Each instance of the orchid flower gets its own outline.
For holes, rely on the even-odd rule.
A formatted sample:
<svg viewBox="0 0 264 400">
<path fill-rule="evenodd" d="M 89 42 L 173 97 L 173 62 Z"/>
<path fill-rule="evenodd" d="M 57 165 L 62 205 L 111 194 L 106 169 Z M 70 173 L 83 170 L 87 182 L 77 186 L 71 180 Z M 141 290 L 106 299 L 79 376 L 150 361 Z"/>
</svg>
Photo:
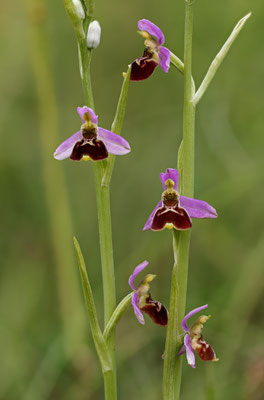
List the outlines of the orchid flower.
<svg viewBox="0 0 264 400">
<path fill-rule="evenodd" d="M 112 132 L 97 126 L 98 117 L 91 108 L 84 106 L 82 107 L 77 107 L 77 111 L 82 120 L 81 129 L 66 140 L 57 148 L 54 154 L 54 158 L 60 160 L 67 158 L 77 161 L 90 159 L 94 161 L 102 160 L 108 157 L 108 153 L 119 155 L 123 155 L 130 152 L 130 147 L 128 142 L 120 136 Z"/>
<path fill-rule="evenodd" d="M 148 266 L 149 262 L 144 261 L 135 268 L 129 279 L 129 284 L 132 289 L 134 293 L 132 297 L 132 304 L 137 319 L 139 323 L 144 325 L 145 321 L 142 312 L 147 313 L 154 322 L 159 325 L 166 326 L 168 322 L 168 312 L 165 306 L 159 302 L 152 299 L 149 293 L 150 286 L 149 283 L 157 276 L 150 274 L 146 275 L 144 279 L 140 282 L 138 286 L 134 286 L 134 280 L 139 273 Z"/>
<path fill-rule="evenodd" d="M 166 74 L 167 73 L 170 65 L 170 50 L 163 46 L 162 46 L 165 41 L 164 35 L 160 28 L 150 21 L 146 19 L 138 20 L 138 28 L 140 29 L 140 33 L 143 38 L 145 38 L 145 49 L 142 57 L 136 59 L 132 64 L 130 80 L 134 81 L 138 81 L 146 79 L 151 75 L 156 67 L 157 67 L 159 64 Z"/>
<path fill-rule="evenodd" d="M 188 329 L 187 321 L 190 317 L 208 307 L 207 303 L 206 305 L 196 308 L 191 311 L 186 315 L 182 321 L 181 326 L 183 330 L 186 334 L 184 337 L 184 344 L 180 350 L 178 354 L 179 356 L 186 352 L 187 361 L 189 365 L 193 368 L 195 368 L 195 360 L 194 349 L 200 358 L 204 361 L 219 361 L 212 347 L 204 340 L 202 335 L 203 325 L 210 317 L 210 316 L 201 315 L 192 326 Z"/>
<path fill-rule="evenodd" d="M 182 196 L 177 191 L 179 174 L 177 170 L 168 168 L 166 172 L 159 175 L 165 191 L 162 194 L 162 200 L 159 202 L 150 215 L 143 229 L 144 230 L 151 230 L 155 231 L 162 230 L 166 228 L 170 229 L 174 228 L 178 230 L 186 230 L 192 228 L 192 223 L 191 218 L 216 218 L 217 216 L 216 210 L 210 205 L 207 202 Z"/>
</svg>

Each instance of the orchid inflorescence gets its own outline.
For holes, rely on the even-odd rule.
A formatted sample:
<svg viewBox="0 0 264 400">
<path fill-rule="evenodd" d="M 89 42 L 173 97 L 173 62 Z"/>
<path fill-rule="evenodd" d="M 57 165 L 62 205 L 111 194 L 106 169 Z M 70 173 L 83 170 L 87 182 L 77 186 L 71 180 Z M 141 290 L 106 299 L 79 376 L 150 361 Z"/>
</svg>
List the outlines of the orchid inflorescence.
<svg viewBox="0 0 264 400">
<path fill-rule="evenodd" d="M 159 231 L 165 229 L 187 230 L 192 228 L 192 218 L 216 218 L 217 214 L 215 209 L 205 201 L 195 199 L 183 196 L 177 192 L 179 177 L 179 172 L 175 169 L 169 168 L 159 176 L 164 189 L 161 199 L 153 210 L 144 226 L 143 230 Z M 131 150 L 128 142 L 121 136 L 98 126 L 98 117 L 90 106 L 77 107 L 77 111 L 82 121 L 81 129 L 64 141 L 55 151 L 54 157 L 59 160 L 69 158 L 75 161 L 87 160 L 98 161 L 107 159 L 109 153 L 116 155 L 125 155 Z M 136 59 L 131 65 L 130 81 L 136 81 L 143 80 L 149 77 L 158 65 L 167 73 L 170 65 L 170 50 L 163 46 L 165 39 L 162 30 L 149 20 L 143 19 L 138 21 L 139 34 L 145 39 L 145 49 L 142 57 Z M 144 325 L 145 321 L 142 312 L 148 314 L 155 323 L 162 326 L 166 326 L 168 322 L 168 312 L 165 306 L 158 301 L 153 300 L 149 292 L 150 284 L 156 275 L 149 274 L 135 287 L 134 281 L 138 274 L 147 267 L 148 262 L 144 261 L 135 268 L 129 279 L 129 284 L 133 291 L 132 304 L 137 319 L 140 324 Z M 216 360 L 215 355 L 211 347 L 204 342 L 201 335 L 196 334 L 197 329 L 192 326 L 189 330 L 186 324 L 188 318 L 205 307 L 201 307 L 188 314 L 183 321 L 182 326 L 185 333 L 184 344 L 179 355 L 186 351 L 188 363 L 193 367 L 195 366 L 193 351 L 195 349 L 202 360 Z M 207 319 L 203 317 L 195 326 L 202 330 L 202 322 Z M 95 21 L 90 25 L 89 36 L 92 30 L 91 26 L 101 26 Z M 90 46 L 90 42 L 87 37 Z"/>
<path fill-rule="evenodd" d="M 86 88 L 87 106 L 78 107 L 77 111 L 82 121 L 80 129 L 66 140 L 55 150 L 54 157 L 58 160 L 69 158 L 74 161 L 89 160 L 95 163 L 95 171 L 98 202 L 98 215 L 103 277 L 104 300 L 108 313 L 104 332 L 98 332 L 99 327 L 87 273 L 84 267 L 84 262 L 79 245 L 75 243 L 93 336 L 103 372 L 112 372 L 112 379 L 105 380 L 105 388 L 111 398 L 116 398 L 112 391 L 115 386 L 114 377 L 113 341 L 109 339 L 127 304 L 131 302 L 136 318 L 141 325 L 145 324 L 143 313 L 148 314 L 153 322 L 161 326 L 167 326 L 167 334 L 164 361 L 164 398 L 169 399 L 174 398 L 174 389 L 175 366 L 182 354 L 186 353 L 188 364 L 195 369 L 194 350 L 203 361 L 218 361 L 213 349 L 202 337 L 203 326 L 210 316 L 201 315 L 192 326 L 188 327 L 187 320 L 197 313 L 205 309 L 208 304 L 191 310 L 183 319 L 179 330 L 178 314 L 184 315 L 190 235 L 186 232 L 192 228 L 193 219 L 217 219 L 217 211 L 205 201 L 192 198 L 194 174 L 194 131 L 195 107 L 207 88 L 220 64 L 249 16 L 244 17 L 237 25 L 211 65 L 203 82 L 196 93 L 191 71 L 191 52 L 192 16 L 186 13 L 186 49 L 186 57 L 189 67 L 185 69 L 185 65 L 168 48 L 164 47 L 165 37 L 160 28 L 146 18 L 138 21 L 139 34 L 145 39 L 145 47 L 142 57 L 136 58 L 123 75 L 124 79 L 114 121 L 112 127 L 113 132 L 97 126 L 98 117 L 89 105 L 93 104 L 91 88 L 89 82 L 91 51 L 99 45 L 101 32 L 100 24 L 96 21 L 91 22 L 91 15 L 79 1 L 65 0 L 66 8 L 72 20 L 78 39 L 80 58 L 80 69 L 83 84 Z M 130 152 L 130 144 L 120 135 L 125 109 L 129 81 L 141 81 L 150 77 L 159 64 L 166 74 L 172 63 L 185 77 L 184 108 L 182 153 L 177 155 L 181 175 L 176 169 L 168 168 L 160 176 L 163 189 L 160 200 L 145 223 L 143 230 L 160 231 L 170 229 L 173 233 L 174 264 L 173 268 L 171 296 L 170 314 L 162 303 L 152 298 L 150 292 L 150 284 L 157 275 L 147 274 L 136 286 L 134 282 L 138 275 L 148 266 L 148 262 L 144 261 L 137 265 L 128 280 L 132 291 L 114 310 L 115 300 L 115 293 L 111 293 L 110 287 L 114 291 L 114 276 L 109 195 L 109 186 L 113 165 L 113 155 L 124 155 Z M 184 249 L 180 254 L 179 247 L 184 241 Z M 179 190 L 188 182 L 188 190 Z M 179 305 L 178 293 L 182 293 L 181 305 Z M 192 7 L 192 0 L 186 0 L 187 6 Z M 169 350 L 174 356 L 174 363 L 170 358 Z M 178 378 L 177 389 L 179 393 L 180 378 Z M 88 27 L 86 37 L 84 31 L 84 26 Z M 189 165 L 186 173 L 184 162 Z M 178 276 L 179 267 L 183 268 Z M 184 158 L 188 152 L 188 160 Z M 184 196 L 187 192 L 191 197 Z M 89 23 L 85 25 L 84 20 Z"/>
</svg>

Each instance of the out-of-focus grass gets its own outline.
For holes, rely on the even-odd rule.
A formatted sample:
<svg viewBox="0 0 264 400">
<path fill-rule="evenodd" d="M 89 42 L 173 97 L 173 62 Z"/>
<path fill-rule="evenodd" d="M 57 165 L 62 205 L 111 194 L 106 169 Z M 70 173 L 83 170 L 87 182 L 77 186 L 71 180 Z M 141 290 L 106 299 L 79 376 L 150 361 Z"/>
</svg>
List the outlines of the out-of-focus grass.
<svg viewBox="0 0 264 400">
<path fill-rule="evenodd" d="M 208 302 L 211 318 L 205 329 L 205 337 L 214 347 L 220 360 L 218 364 L 208 364 L 197 361 L 196 371 L 184 366 L 182 399 L 259 399 L 263 386 L 256 372 L 263 356 L 262 268 L 263 262 L 263 145 L 263 106 L 264 102 L 262 78 L 264 64 L 263 37 L 264 5 L 256 0 L 249 5 L 253 14 L 234 45 L 197 110 L 196 139 L 196 197 L 207 200 L 217 208 L 219 218 L 215 221 L 195 221 L 192 238 L 188 296 L 188 309 Z M 1 262 L 0 299 L 1 380 L 0 399 L 101 399 L 103 391 L 100 371 L 89 333 L 86 339 L 90 349 L 85 348 L 70 360 L 64 356 L 62 344 L 63 331 L 60 317 L 55 266 L 42 173 L 43 165 L 36 91 L 32 71 L 27 21 L 23 1 L 3 2 L 0 18 L 1 33 L 0 118 L 1 125 L 0 168 L 1 196 Z M 116 159 L 112 188 L 112 212 L 118 300 L 129 291 L 127 280 L 134 266 L 145 258 L 150 261 L 149 271 L 158 275 L 152 286 L 152 295 L 168 305 L 172 256 L 170 232 L 153 233 L 140 230 L 159 197 L 161 189 L 159 172 L 176 165 L 176 150 L 181 138 L 182 106 L 182 77 L 173 70 L 166 75 L 158 68 L 149 80 L 131 85 L 123 134 L 129 141 L 133 150 L 130 155 Z M 143 17 L 153 20 L 164 30 L 167 46 L 182 57 L 184 0 L 162 6 L 160 2 L 118 2 L 96 2 L 96 16 L 102 24 L 102 41 L 93 58 L 93 83 L 97 110 L 101 126 L 110 128 L 122 79 L 121 74 L 135 57 L 142 55 L 143 41 L 136 33 L 136 21 Z M 144 328 L 138 325 L 131 310 L 125 315 L 118 328 L 117 344 L 118 352 L 119 398 L 153 400 L 161 398 L 162 355 L 166 330 L 154 326 L 148 319 Z M 59 122 L 58 135 L 61 141 L 77 130 L 80 123 L 74 108 L 83 103 L 78 67 L 77 50 L 73 32 L 62 3 L 47 0 L 49 48 Z M 69 192 L 73 225 L 73 234 L 77 235 L 85 255 L 99 314 L 102 320 L 102 294 L 95 197 L 92 171 L 88 163 L 74 163 L 67 160 L 62 163 Z M 239 18 L 248 13 L 248 2 L 212 2 L 205 0 L 195 5 L 194 58 L 194 76 L 198 84 L 202 79 L 212 59 Z M 49 164 L 56 163 L 50 154 Z M 77 264 L 72 266 L 77 277 Z"/>
</svg>

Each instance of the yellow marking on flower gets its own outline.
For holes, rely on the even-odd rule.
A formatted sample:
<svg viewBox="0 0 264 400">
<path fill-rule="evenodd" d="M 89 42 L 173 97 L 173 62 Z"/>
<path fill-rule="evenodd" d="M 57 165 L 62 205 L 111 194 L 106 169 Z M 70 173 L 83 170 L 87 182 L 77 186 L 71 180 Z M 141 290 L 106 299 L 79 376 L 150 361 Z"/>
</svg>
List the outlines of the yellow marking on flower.
<svg viewBox="0 0 264 400">
<path fill-rule="evenodd" d="M 169 229 L 173 229 L 173 227 L 174 227 L 172 223 L 166 223 L 165 228 Z"/>
<path fill-rule="evenodd" d="M 91 120 L 91 114 L 90 116 L 89 112 L 85 112 L 82 117 L 86 122 L 90 122 Z"/>
<path fill-rule="evenodd" d="M 125 72 L 123 72 L 122 75 L 125 80 L 127 73 Z"/>
<path fill-rule="evenodd" d="M 191 327 L 189 331 L 189 333 L 192 339 L 195 336 L 201 337 L 202 332 L 203 328 L 203 324 L 211 317 L 211 315 L 207 316 L 206 315 L 202 315 L 197 319 Z"/>
<path fill-rule="evenodd" d="M 144 31 L 137 31 L 137 33 L 138 33 L 145 39 L 150 40 L 151 38 L 151 37 L 148 32 Z"/>
<path fill-rule="evenodd" d="M 82 161 L 88 161 L 92 159 L 88 156 L 86 155 L 82 157 Z"/>
<path fill-rule="evenodd" d="M 147 274 L 137 287 L 137 292 L 139 299 L 147 295 L 150 288 L 150 282 L 151 282 L 155 279 L 156 275 L 152 274 Z"/>
<path fill-rule="evenodd" d="M 149 274 L 147 275 L 146 275 L 142 282 L 142 284 L 148 284 L 153 281 L 156 277 L 157 276 L 153 274 Z"/>
<path fill-rule="evenodd" d="M 173 189 L 175 185 L 174 181 L 173 180 L 169 178 L 169 179 L 166 180 L 165 185 L 167 188 L 167 190 L 173 190 Z"/>
</svg>

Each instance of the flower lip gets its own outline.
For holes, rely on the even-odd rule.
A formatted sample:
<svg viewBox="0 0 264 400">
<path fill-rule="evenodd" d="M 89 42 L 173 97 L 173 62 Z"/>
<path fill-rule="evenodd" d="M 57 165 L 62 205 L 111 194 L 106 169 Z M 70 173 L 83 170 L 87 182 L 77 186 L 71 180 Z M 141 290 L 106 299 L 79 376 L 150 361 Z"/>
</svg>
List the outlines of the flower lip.
<svg viewBox="0 0 264 400">
<path fill-rule="evenodd" d="M 131 71 L 130 80 L 133 81 L 139 81 L 147 79 L 154 71 L 155 69 L 159 64 L 155 61 L 152 59 L 152 55 L 150 56 L 145 56 L 138 58 L 134 61 L 132 62 L 131 67 Z"/>
</svg>

